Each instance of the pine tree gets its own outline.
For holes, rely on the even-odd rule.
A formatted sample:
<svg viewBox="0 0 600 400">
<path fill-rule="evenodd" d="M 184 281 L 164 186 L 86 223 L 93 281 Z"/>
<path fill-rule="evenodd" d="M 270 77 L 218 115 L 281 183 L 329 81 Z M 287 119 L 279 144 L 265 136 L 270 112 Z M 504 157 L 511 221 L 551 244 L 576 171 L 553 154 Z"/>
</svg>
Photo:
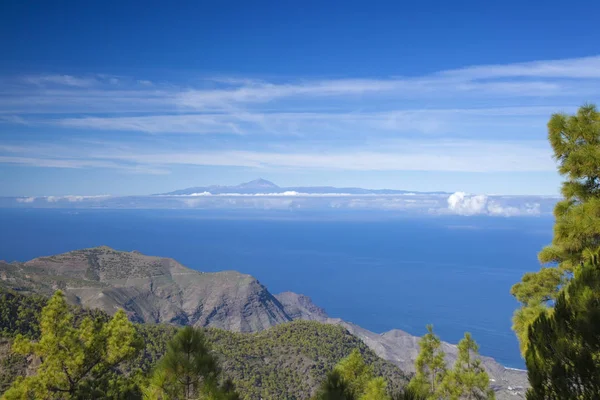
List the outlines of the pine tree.
<svg viewBox="0 0 600 400">
<path fill-rule="evenodd" d="M 391 400 L 387 393 L 387 383 L 383 377 L 378 377 L 370 380 L 367 384 L 365 388 L 364 392 L 359 398 L 359 400 Z"/>
<path fill-rule="evenodd" d="M 415 363 L 416 373 L 409 383 L 409 387 L 411 391 L 429 398 L 434 399 L 437 392 L 446 374 L 446 368 L 445 355 L 441 349 L 441 340 L 433 332 L 433 326 L 428 324 L 427 329 L 428 333 L 422 337 L 419 343 L 420 351 Z"/>
<path fill-rule="evenodd" d="M 527 400 L 587 400 L 598 399 L 600 394 L 600 266 L 597 256 L 592 258 L 582 266 L 575 269 L 575 275 L 566 288 L 560 295 L 556 302 L 553 313 L 543 312 L 529 328 L 529 344 L 526 355 L 526 361 L 531 388 L 527 392 Z"/>
<path fill-rule="evenodd" d="M 223 385 L 219 386 L 220 371 L 217 358 L 211 353 L 209 345 L 201 330 L 186 326 L 180 330 L 168 344 L 166 353 L 160 361 L 152 376 L 150 384 L 145 393 L 147 398 L 154 399 L 184 400 L 201 398 L 212 399 L 236 399 L 237 395 L 234 390 L 231 381 L 226 381 Z"/>
<path fill-rule="evenodd" d="M 427 397 L 424 395 L 419 393 L 409 386 L 406 386 L 402 392 L 396 393 L 391 396 L 391 400 L 427 400 Z"/>
<path fill-rule="evenodd" d="M 554 114 L 548 124 L 548 137 L 558 164 L 558 172 L 566 178 L 561 190 L 564 199 L 556 205 L 554 212 L 556 220 L 552 243 L 541 251 L 538 257 L 540 262 L 547 265 L 538 272 L 525 274 L 521 282 L 514 285 L 511 292 L 521 304 L 521 308 L 515 312 L 513 328 L 518 336 L 523 354 L 527 352 L 528 343 L 527 334 L 529 326 L 542 314 L 551 315 L 551 305 L 559 296 L 561 287 L 567 284 L 576 266 L 585 261 L 600 247 L 600 114 L 594 105 L 587 105 L 580 108 L 576 115 Z"/>
<path fill-rule="evenodd" d="M 99 383 L 105 384 L 113 392 L 109 397 L 105 392 L 101 397 L 118 398 L 124 389 L 119 387 L 123 380 L 112 380 L 108 383 L 102 379 L 124 361 L 133 358 L 142 346 L 133 326 L 121 309 L 106 323 L 100 318 L 85 317 L 76 328 L 74 318 L 61 291 L 57 291 L 42 311 L 40 321 L 40 339 L 36 343 L 18 334 L 15 340 L 13 350 L 21 354 L 32 354 L 42 360 L 35 375 L 18 379 L 4 395 L 4 399 L 59 399 L 92 398 L 94 392 L 98 396 Z"/>
<path fill-rule="evenodd" d="M 453 400 L 463 399 L 470 400 L 491 400 L 495 398 L 494 392 L 489 388 L 489 376 L 485 371 L 478 356 L 478 346 L 468 331 L 458 345 L 458 356 L 452 370 L 447 373 L 438 391 L 438 397 Z"/>
<path fill-rule="evenodd" d="M 341 360 L 331 372 L 327 374 L 326 378 L 322 383 L 314 399 L 319 400 L 390 400 L 387 390 L 387 381 L 382 377 L 375 377 L 371 367 L 366 364 L 359 350 L 355 348 L 349 356 Z"/>
<path fill-rule="evenodd" d="M 354 349 L 349 356 L 342 360 L 336 365 L 335 369 L 340 375 L 343 381 L 345 381 L 349 386 L 350 390 L 355 397 L 359 398 L 365 391 L 369 382 L 373 379 L 373 374 L 372 370 L 365 362 L 359 350 Z"/>
<path fill-rule="evenodd" d="M 335 370 L 329 372 L 324 380 L 321 384 L 314 400 L 355 400 L 356 398 L 353 394 L 349 384 L 344 381 L 339 371 L 334 369 Z"/>
</svg>

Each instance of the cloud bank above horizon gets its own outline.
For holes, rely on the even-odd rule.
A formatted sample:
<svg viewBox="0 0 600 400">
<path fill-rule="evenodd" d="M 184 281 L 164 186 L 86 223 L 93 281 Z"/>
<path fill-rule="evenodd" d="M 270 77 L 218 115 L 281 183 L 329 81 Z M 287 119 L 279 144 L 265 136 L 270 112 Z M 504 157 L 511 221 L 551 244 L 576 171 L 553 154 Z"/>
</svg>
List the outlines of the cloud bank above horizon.
<svg viewBox="0 0 600 400">
<path fill-rule="evenodd" d="M 108 195 L 79 195 L 0 198 L 0 205 L 4 207 L 63 208 L 86 208 L 119 209 L 123 208 L 164 209 L 245 210 L 282 210 L 317 211 L 321 210 L 338 211 L 359 211 L 370 212 L 381 211 L 412 215 L 456 215 L 466 217 L 478 216 L 497 217 L 527 217 L 550 216 L 558 197 L 540 196 L 518 196 L 478 195 L 457 192 L 449 195 L 445 194 L 408 193 L 398 194 L 303 193 L 292 191 L 285 191 L 278 193 L 216 193 L 204 192 L 181 195 L 168 194 L 164 195 L 121 197 Z"/>
<path fill-rule="evenodd" d="M 464 216 L 471 216 L 480 215 L 509 217 L 516 216 L 538 216 L 541 214 L 540 203 L 528 200 L 515 205 L 507 205 L 486 195 L 474 195 L 461 192 L 457 192 L 447 197 L 448 209 L 451 213 Z"/>
</svg>

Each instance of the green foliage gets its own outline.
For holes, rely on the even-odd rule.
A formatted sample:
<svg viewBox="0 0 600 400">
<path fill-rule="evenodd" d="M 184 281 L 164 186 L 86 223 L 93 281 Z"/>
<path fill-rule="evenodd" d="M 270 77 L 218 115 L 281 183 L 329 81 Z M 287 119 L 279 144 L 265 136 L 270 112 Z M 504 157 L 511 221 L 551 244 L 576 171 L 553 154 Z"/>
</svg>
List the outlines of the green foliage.
<svg viewBox="0 0 600 400">
<path fill-rule="evenodd" d="M 416 374 L 410 382 L 409 386 L 411 390 L 428 398 L 434 398 L 446 374 L 446 368 L 445 355 L 441 349 L 441 341 L 438 336 L 433 333 L 433 326 L 428 324 L 427 329 L 428 333 L 422 337 L 419 343 L 420 351 L 415 363 Z"/>
<path fill-rule="evenodd" d="M 28 364 L 26 357 L 22 356 L 23 355 L 13 353 L 11 349 L 11 341 L 6 339 L 0 339 L 0 395 L 9 388 L 18 376 L 25 375 Z"/>
<path fill-rule="evenodd" d="M 18 334 L 28 338 L 37 338 L 39 335 L 39 319 L 42 308 L 46 305 L 47 299 L 38 295 L 25 296 L 9 290 L 0 288 L 0 337 L 14 337 Z"/>
<path fill-rule="evenodd" d="M 427 325 L 428 333 L 419 341 L 420 352 L 415 363 L 416 373 L 403 394 L 397 398 L 404 399 L 419 399 L 438 400 L 442 399 L 455 400 L 464 399 L 491 400 L 495 398 L 494 392 L 489 386 L 489 376 L 485 371 L 478 356 L 478 346 L 469 332 L 464 337 L 458 344 L 458 357 L 452 369 L 447 369 L 444 353 L 441 349 L 441 341 L 433 332 L 433 326 Z"/>
<path fill-rule="evenodd" d="M 600 392 L 600 266 L 596 258 L 575 270 L 575 276 L 556 301 L 553 313 L 543 313 L 529 328 L 529 345 L 526 355 L 526 361 L 531 387 L 527 393 L 527 400 L 578 400 L 597 399 Z"/>
<path fill-rule="evenodd" d="M 134 324 L 137 333 L 144 345 L 141 350 L 137 353 L 135 357 L 125 362 L 122 367 L 123 371 L 136 372 L 142 375 L 149 375 L 154 369 L 159 361 L 166 352 L 169 341 L 174 337 L 178 330 L 176 326 L 166 325 Z"/>
<path fill-rule="evenodd" d="M 521 350 L 524 355 L 527 351 L 527 329 L 559 296 L 562 287 L 567 284 L 574 269 L 581 263 L 586 261 L 600 246 L 600 115 L 595 106 L 587 105 L 580 108 L 575 115 L 553 114 L 548 124 L 548 137 L 558 164 L 558 172 L 566 178 L 562 186 L 563 200 L 556 205 L 554 213 L 556 219 L 552 243 L 539 253 L 540 262 L 550 265 L 536 273 L 526 273 L 521 282 L 513 286 L 511 292 L 522 304 L 521 309 L 516 312 L 513 327 L 521 343 Z"/>
<path fill-rule="evenodd" d="M 363 393 L 359 398 L 359 400 L 389 400 L 390 398 L 387 392 L 387 384 L 384 378 L 380 377 L 370 379 L 367 383 Z"/>
<path fill-rule="evenodd" d="M 181 329 L 169 343 L 165 354 L 158 364 L 146 393 L 146 398 L 157 399 L 173 399 L 222 398 L 236 396 L 229 383 L 226 388 L 220 387 L 218 381 L 220 373 L 217 359 L 210 351 L 209 346 L 201 330 L 188 326 Z"/>
<path fill-rule="evenodd" d="M 352 392 L 350 386 L 342 377 L 338 370 L 334 369 L 327 374 L 326 377 L 321 384 L 314 399 L 315 400 L 355 400 L 356 398 Z"/>
<path fill-rule="evenodd" d="M 351 352 L 349 356 L 342 360 L 336 365 L 335 370 L 338 371 L 342 379 L 343 380 L 348 383 L 350 390 L 354 396 L 358 397 L 365 392 L 368 384 L 373 378 L 373 374 L 372 370 L 365 362 L 359 351 L 356 349 Z"/>
<path fill-rule="evenodd" d="M 413 388 L 409 386 L 408 386 L 403 389 L 403 391 L 395 393 L 391 396 L 391 400 L 427 400 L 427 396 L 422 394 L 418 392 Z"/>
<path fill-rule="evenodd" d="M 66 302 L 63 293 L 58 290 L 42 311 L 40 321 L 40 337 L 38 341 L 33 341 L 20 334 L 15 338 L 14 351 L 21 354 L 32 354 L 41 360 L 35 375 L 24 378 L 20 377 L 4 395 L 4 399 L 27 399 L 31 398 L 50 399 L 88 398 L 101 389 L 94 383 L 101 382 L 105 389 L 113 393 L 122 391 L 115 388 L 120 379 L 101 379 L 108 373 L 126 359 L 133 357 L 140 347 L 133 325 L 128 320 L 124 312 L 119 311 L 107 324 L 100 318 L 85 317 L 76 328 L 75 319 Z"/>
<path fill-rule="evenodd" d="M 389 390 L 399 390 L 407 380 L 406 376 L 394 365 L 377 357 L 361 340 L 352 335 L 343 327 L 311 321 L 296 321 L 279 325 L 258 333 L 236 333 L 215 329 L 207 329 L 206 336 L 220 360 L 222 368 L 233 381 L 243 399 L 305 399 L 311 396 L 327 374 L 341 360 L 351 354 L 353 350 L 358 349 L 364 360 L 376 376 L 382 376 L 387 380 Z"/>
<path fill-rule="evenodd" d="M 315 399 L 320 400 L 349 399 L 347 400 L 389 400 L 390 398 L 387 392 L 387 381 L 382 377 L 375 377 L 372 368 L 366 364 L 360 352 L 355 348 L 350 355 L 339 362 L 336 366 L 334 370 L 328 373 L 320 388 Z"/>
<path fill-rule="evenodd" d="M 446 398 L 451 400 L 466 399 L 494 400 L 495 396 L 493 391 L 489 386 L 489 377 L 481 364 L 481 360 L 477 357 L 478 353 L 478 346 L 469 333 L 465 333 L 464 338 L 458 343 L 458 357 L 452 369 L 448 371 L 438 391 L 441 398 Z"/>
<path fill-rule="evenodd" d="M 328 371 L 332 370 L 338 362 L 351 353 L 354 349 L 358 349 L 375 376 L 385 377 L 389 391 L 397 392 L 407 383 L 407 377 L 398 367 L 377 357 L 365 344 L 342 327 L 306 321 L 294 321 L 257 333 L 236 333 L 215 329 L 206 329 L 204 333 L 222 369 L 223 379 L 230 378 L 243 399 L 307 399 L 314 393 Z M 105 393 L 91 396 L 97 398 L 119 398 L 117 392 L 134 399 L 141 396 L 138 387 L 147 387 L 147 379 L 167 350 L 167 345 L 177 332 L 178 328 L 166 325 L 132 324 L 143 345 L 141 351 L 104 374 L 88 380 L 95 383 L 91 389 L 87 378 L 79 385 L 92 393 Z M 10 353 L 10 341 L 20 333 L 34 340 L 39 339 L 39 328 L 34 323 L 17 325 L 13 319 L 18 313 L 11 313 L 6 325 L 6 348 L 0 343 L 0 393 L 13 383 L 15 377 L 23 375 L 28 364 L 23 356 L 18 354 L 4 355 L 3 349 Z M 73 326 L 78 327 L 88 318 L 105 324 L 111 318 L 103 312 L 68 307 L 73 316 Z M 10 299 L 12 308 L 24 308 L 31 303 L 31 297 L 12 292 Z M 31 321 L 39 321 L 42 317 L 40 311 L 47 300 L 40 298 L 40 306 L 32 307 Z M 0 310 L 4 308 L 5 300 L 9 298 L 0 296 Z"/>
</svg>

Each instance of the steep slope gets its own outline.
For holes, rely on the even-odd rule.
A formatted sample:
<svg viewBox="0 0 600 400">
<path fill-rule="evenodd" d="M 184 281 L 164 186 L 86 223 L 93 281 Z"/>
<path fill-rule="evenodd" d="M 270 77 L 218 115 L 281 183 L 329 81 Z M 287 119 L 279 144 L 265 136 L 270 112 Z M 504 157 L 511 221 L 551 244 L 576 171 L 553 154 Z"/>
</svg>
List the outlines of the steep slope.
<svg viewBox="0 0 600 400">
<path fill-rule="evenodd" d="M 277 300 L 253 277 L 233 271 L 210 273 L 198 272 L 185 267 L 172 259 L 148 256 L 135 252 L 120 252 L 107 247 L 90 248 L 53 256 L 39 258 L 23 263 L 0 263 L 0 285 L 17 290 L 48 294 L 57 289 L 63 289 L 72 303 L 113 313 L 120 307 L 124 308 L 135 321 L 157 323 L 161 322 L 200 326 L 208 326 L 243 332 L 259 331 L 280 323 L 291 320 Z"/>
<path fill-rule="evenodd" d="M 283 307 L 287 315 L 288 315 L 295 320 L 308 320 L 325 321 L 329 318 L 324 309 L 315 305 L 309 297 L 292 292 L 283 292 L 276 295 L 275 296 Z"/>
<path fill-rule="evenodd" d="M 56 289 L 63 289 L 72 303 L 113 313 L 119 306 L 128 311 L 131 319 L 140 322 L 160 323 L 160 322 L 218 328 L 236 332 L 255 332 L 292 320 L 311 320 L 340 326 L 361 340 L 380 357 L 393 363 L 408 373 L 414 372 L 414 361 L 417 355 L 419 338 L 399 330 L 378 334 L 342 320 L 328 317 L 324 310 L 314 304 L 308 297 L 290 292 L 273 296 L 253 277 L 236 272 L 202 273 L 186 268 L 172 259 L 146 256 L 136 252 L 121 252 L 105 247 L 74 251 L 59 255 L 39 258 L 23 263 L 0 263 L 0 285 L 20 291 L 49 295 Z M 482 361 L 491 378 L 499 399 L 522 397 L 527 383 L 526 373 L 505 368 L 489 357 L 482 357 Z M 456 359 L 457 349 L 455 345 L 443 343 L 449 365 Z M 268 364 L 267 350 L 260 356 Z"/>
<path fill-rule="evenodd" d="M 309 297 L 291 292 L 284 292 L 275 296 L 283 306 L 287 314 L 295 318 L 315 321 L 342 326 L 355 336 L 359 338 L 380 357 L 393 363 L 406 373 L 415 373 L 414 365 L 419 351 L 418 345 L 420 338 L 396 329 L 380 334 L 375 333 L 356 325 L 337 318 L 329 318 L 323 309 L 315 305 Z M 489 357 L 481 356 L 482 362 L 491 379 L 490 386 L 495 389 L 498 400 L 507 399 L 524 398 L 525 389 L 528 385 L 526 372 L 507 368 L 501 365 Z M 452 365 L 456 360 L 458 352 L 457 346 L 446 342 L 442 342 L 442 349 L 445 353 L 448 365 Z"/>
<path fill-rule="evenodd" d="M 407 376 L 396 366 L 380 358 L 359 339 L 342 327 L 310 321 L 293 321 L 256 333 L 236 333 L 213 328 L 206 328 L 205 333 L 212 349 L 219 359 L 225 376 L 233 380 L 243 399 L 307 399 L 314 391 L 327 372 L 341 359 L 346 356 L 354 349 L 359 349 L 368 364 L 372 366 L 376 374 L 386 377 L 391 390 L 398 391 L 407 381 Z M 26 295 L 0 289 L 0 328 L 0 361 L 0 396 L 18 376 L 34 373 L 39 364 L 37 358 L 18 355 L 11 352 L 12 341 L 19 333 L 34 339 L 40 338 L 39 323 L 41 310 L 46 305 L 47 297 Z M 120 371 L 125 374 L 140 370 L 145 373 L 150 373 L 166 350 L 167 344 L 176 332 L 176 326 L 161 324 L 134 324 L 145 346 L 137 356 L 120 367 Z M 73 307 L 74 314 L 81 315 L 91 310 Z"/>
</svg>

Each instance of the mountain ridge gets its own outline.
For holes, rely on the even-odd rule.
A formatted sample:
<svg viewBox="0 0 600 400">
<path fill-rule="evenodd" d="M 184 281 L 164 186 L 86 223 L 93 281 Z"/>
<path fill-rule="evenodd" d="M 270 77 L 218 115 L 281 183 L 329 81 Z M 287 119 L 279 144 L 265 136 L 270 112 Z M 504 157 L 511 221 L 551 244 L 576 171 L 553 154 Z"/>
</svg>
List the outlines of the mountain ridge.
<svg viewBox="0 0 600 400">
<path fill-rule="evenodd" d="M 41 257 L 25 262 L 0 262 L 0 285 L 14 290 L 49 295 L 57 289 L 63 290 L 71 303 L 90 308 L 98 308 L 111 314 L 122 307 L 133 321 L 221 328 L 232 332 L 257 332 L 294 320 L 305 320 L 341 326 L 360 339 L 380 357 L 393 363 L 408 373 L 414 372 L 414 362 L 417 356 L 419 338 L 400 330 L 393 330 L 379 334 L 338 318 L 331 318 L 307 296 L 288 291 L 273 296 L 255 277 L 234 271 L 212 272 L 201 272 L 190 269 L 169 258 L 144 255 L 136 251 L 126 252 L 118 251 L 106 246 L 77 250 L 52 256 Z M 482 361 L 491 378 L 499 399 L 523 397 L 527 381 L 525 372 L 505 368 L 489 357 L 482 356 Z M 443 342 L 449 365 L 455 361 L 457 352 L 456 345 Z"/>
<path fill-rule="evenodd" d="M 200 272 L 187 268 L 172 259 L 144 255 L 137 252 L 121 252 L 104 246 L 74 251 L 57 255 L 37 258 L 23 263 L 0 263 L 0 285 L 14 289 L 48 295 L 57 289 L 63 290 L 71 303 L 91 308 L 99 308 L 111 314 L 122 307 L 133 321 L 144 322 L 216 327 L 233 331 L 248 332 L 262 330 L 279 323 L 291 321 L 279 303 L 258 280 L 251 276 L 234 271 L 212 272 Z"/>
<path fill-rule="evenodd" d="M 155 194 L 161 196 L 178 196 L 205 193 L 225 195 L 228 194 L 273 194 L 289 192 L 294 192 L 310 194 L 342 194 L 365 195 L 371 194 L 376 195 L 417 193 L 420 194 L 452 194 L 448 192 L 438 191 L 422 192 L 405 190 L 385 189 L 368 189 L 353 187 L 311 186 L 293 186 L 283 187 L 262 178 L 259 178 L 254 180 L 236 185 L 230 186 L 212 185 L 186 188 L 164 193 Z"/>
</svg>

